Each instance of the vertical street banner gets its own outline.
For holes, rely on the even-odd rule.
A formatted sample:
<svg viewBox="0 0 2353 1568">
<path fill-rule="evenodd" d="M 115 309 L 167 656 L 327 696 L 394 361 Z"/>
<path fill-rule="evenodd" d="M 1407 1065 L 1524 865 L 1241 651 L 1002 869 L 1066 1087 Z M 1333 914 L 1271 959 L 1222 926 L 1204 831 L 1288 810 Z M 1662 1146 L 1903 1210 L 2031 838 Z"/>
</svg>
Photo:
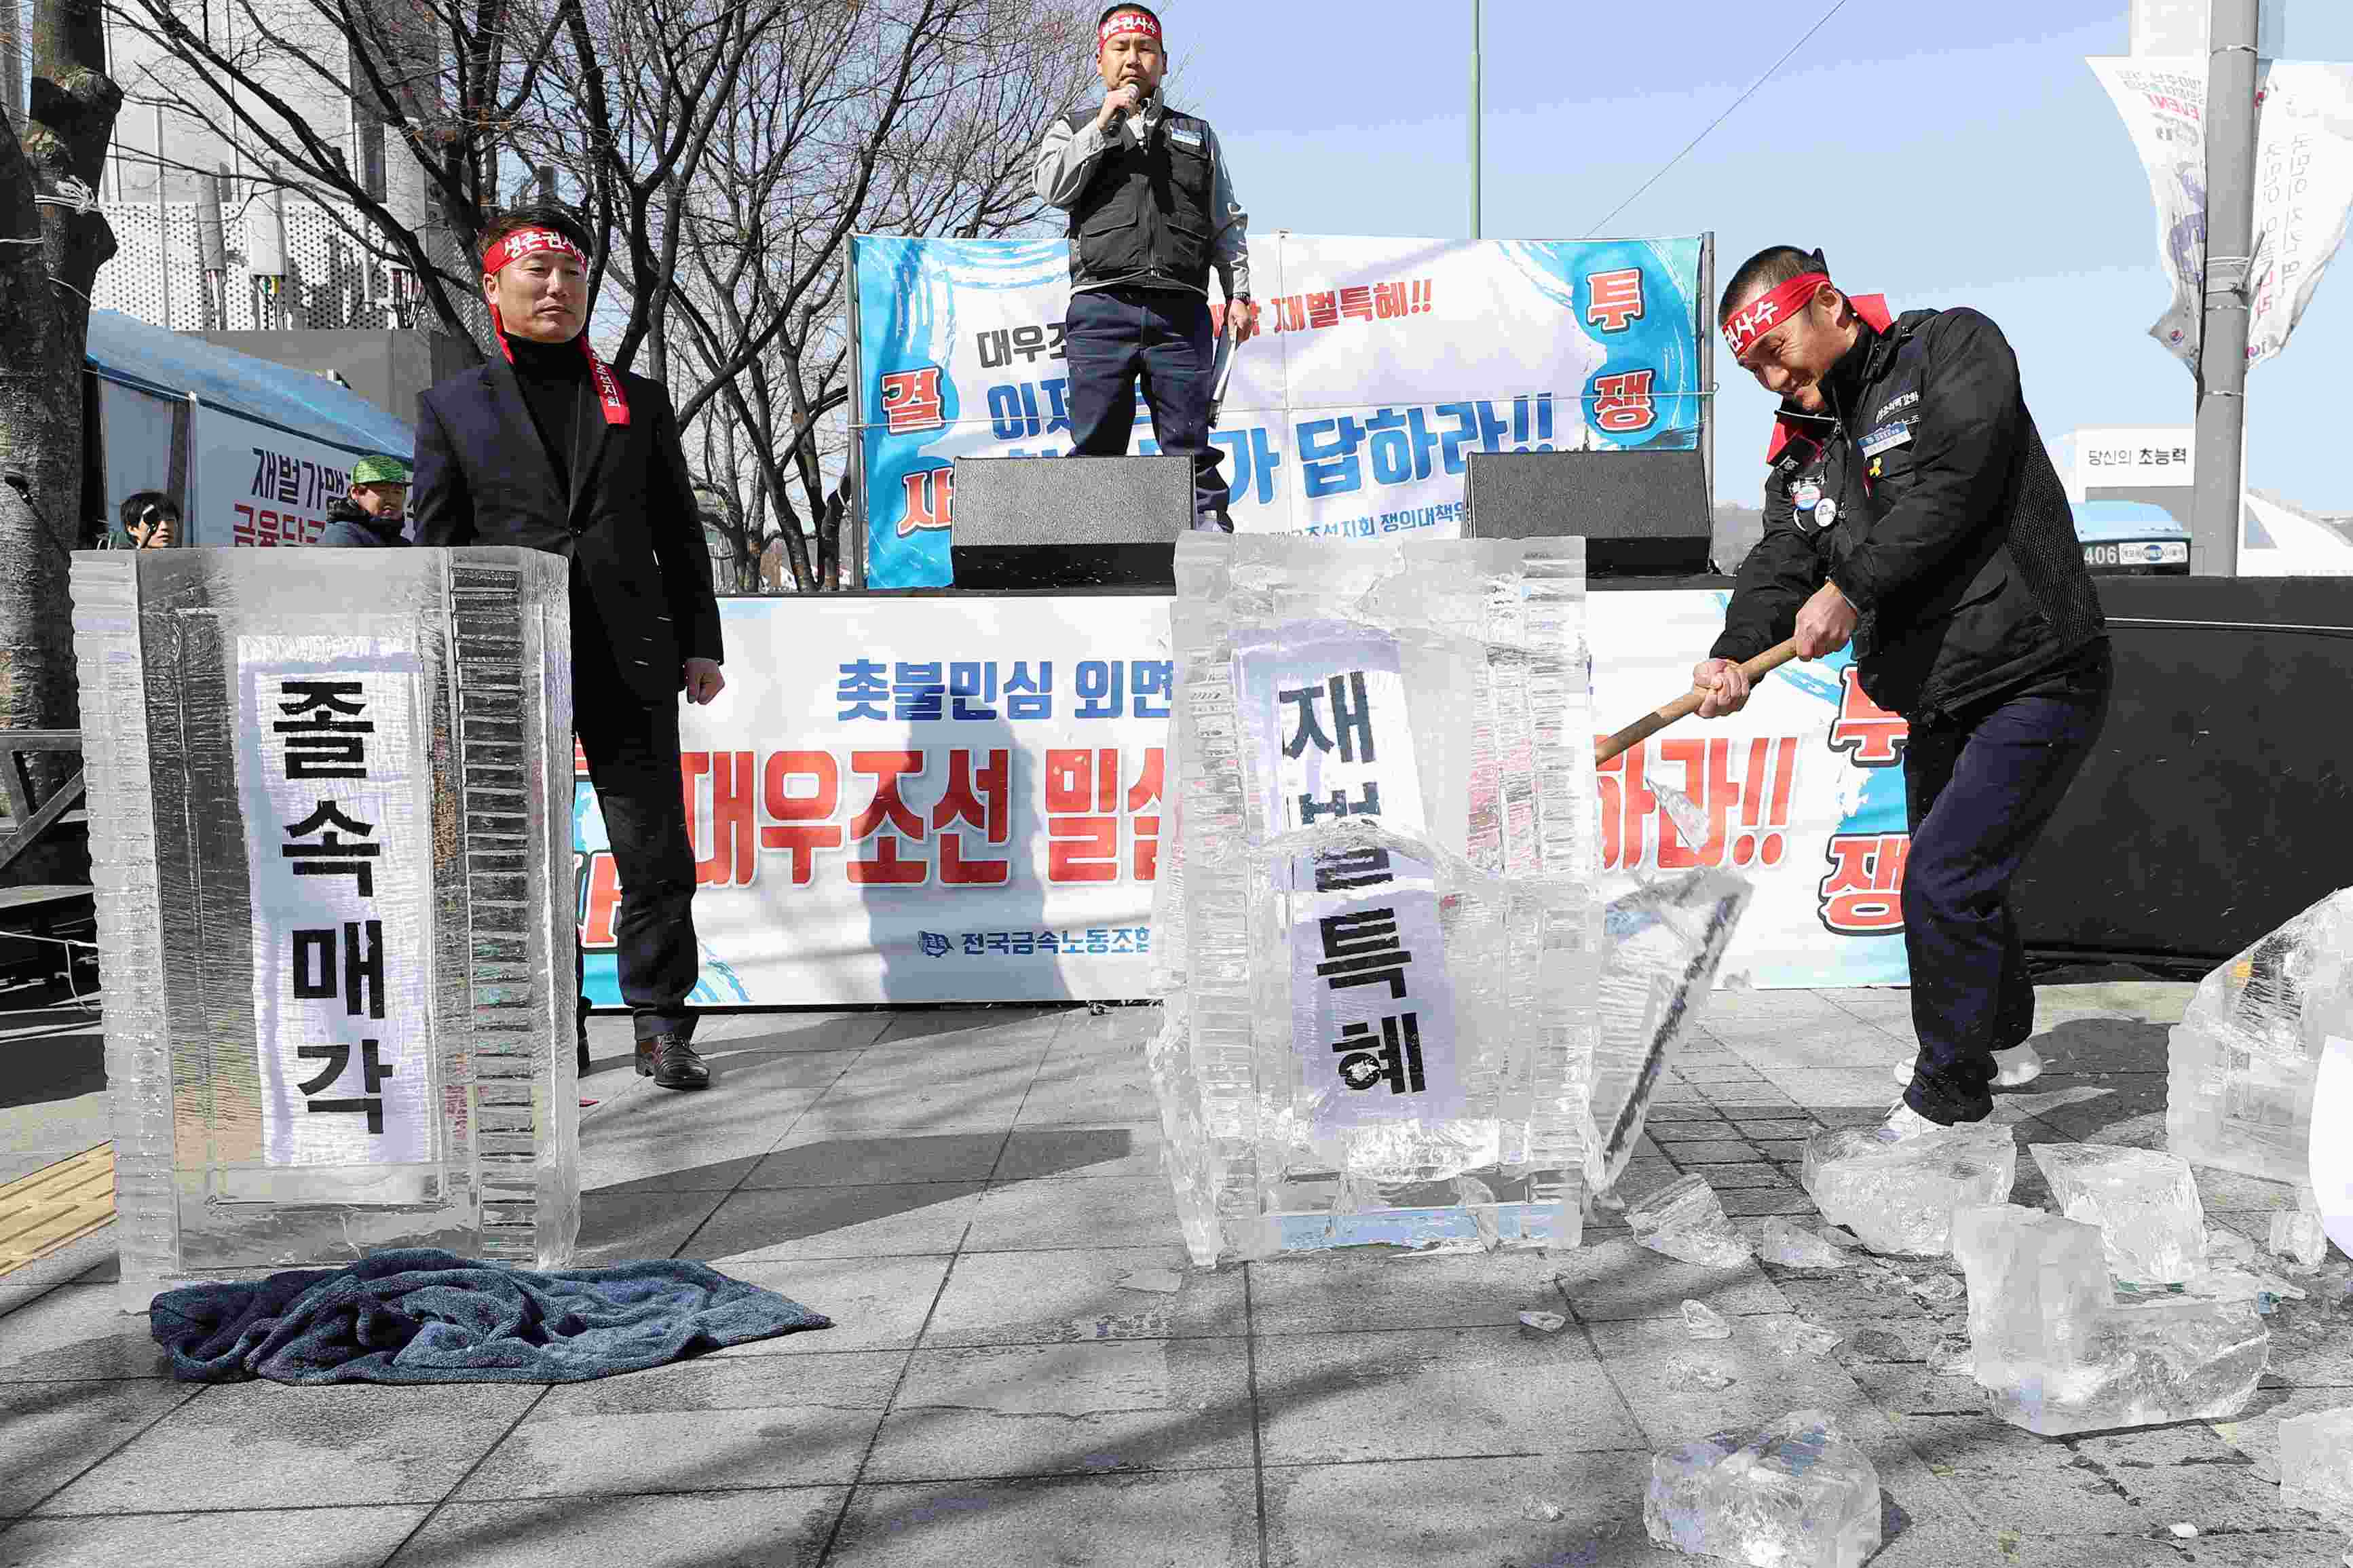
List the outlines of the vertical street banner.
<svg viewBox="0 0 2353 1568">
<path fill-rule="evenodd" d="M 1704 403 L 1701 374 L 1700 239 L 1464 242 L 1273 235 L 1254 243 L 1251 267 L 1261 334 L 1240 348 L 1214 444 L 1222 455 L 1237 530 L 1363 539 L 1418 531 L 1437 539 L 1459 536 L 1467 456 L 1473 451 L 1690 448 L 1698 444 Z M 1061 336 L 1069 290 L 1066 241 L 857 237 L 853 243 L 857 321 L 854 428 L 862 471 L 870 586 L 947 585 L 955 458 L 1063 455 L 1070 447 L 1069 390 Z M 1132 452 L 1157 452 L 1141 398 Z"/>
<path fill-rule="evenodd" d="M 2252 292 L 2248 354 L 2252 365 L 2282 351 L 2342 241 L 2353 203 L 2353 65 L 2312 61 L 2265 60 L 2259 64 L 2253 234 L 2249 284 Z M 2119 110 L 2149 177 L 2156 207 L 2159 257 L 2173 285 L 2174 299 L 2150 334 L 2195 371 L 2199 358 L 2206 256 L 2205 116 L 2208 63 L 2202 56 L 2095 58 L 2086 60 Z"/>
<path fill-rule="evenodd" d="M 386 637 L 251 635 L 236 639 L 237 774 L 251 889 L 254 1002 L 264 1163 L 289 1166 L 427 1165 L 438 1157 L 428 1026 L 431 847 L 421 658 L 416 647 Z"/>
</svg>

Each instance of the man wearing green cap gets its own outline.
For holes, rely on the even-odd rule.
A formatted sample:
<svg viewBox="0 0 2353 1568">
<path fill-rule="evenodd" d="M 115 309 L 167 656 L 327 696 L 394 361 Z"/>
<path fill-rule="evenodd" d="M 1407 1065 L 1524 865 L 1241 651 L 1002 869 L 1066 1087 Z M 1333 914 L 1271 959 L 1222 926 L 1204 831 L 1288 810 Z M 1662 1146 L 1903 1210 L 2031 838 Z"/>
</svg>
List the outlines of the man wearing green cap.
<svg viewBox="0 0 2353 1568">
<path fill-rule="evenodd" d="M 326 529 L 316 543 L 322 546 L 360 547 L 402 546 L 408 542 L 403 532 L 411 470 L 407 460 L 386 453 L 361 457 L 351 470 L 348 494 L 330 504 Z"/>
</svg>

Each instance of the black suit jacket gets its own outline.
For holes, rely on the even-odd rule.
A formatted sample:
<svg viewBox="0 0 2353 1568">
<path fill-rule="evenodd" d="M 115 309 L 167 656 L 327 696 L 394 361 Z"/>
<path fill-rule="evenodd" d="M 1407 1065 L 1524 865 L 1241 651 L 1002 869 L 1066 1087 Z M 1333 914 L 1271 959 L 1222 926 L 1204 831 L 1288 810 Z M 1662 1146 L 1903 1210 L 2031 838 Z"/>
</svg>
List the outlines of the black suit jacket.
<svg viewBox="0 0 2353 1568">
<path fill-rule="evenodd" d="M 684 460 L 676 416 L 665 387 L 640 376 L 615 370 L 629 405 L 630 424 L 608 427 L 590 378 L 583 375 L 569 494 L 562 492 L 512 367 L 501 359 L 445 380 L 420 394 L 410 503 L 419 545 L 511 545 L 543 550 L 574 561 L 575 650 L 604 645 L 630 690 L 645 703 L 671 702 L 684 683 L 684 658 L 723 658 L 712 567 Z"/>
</svg>

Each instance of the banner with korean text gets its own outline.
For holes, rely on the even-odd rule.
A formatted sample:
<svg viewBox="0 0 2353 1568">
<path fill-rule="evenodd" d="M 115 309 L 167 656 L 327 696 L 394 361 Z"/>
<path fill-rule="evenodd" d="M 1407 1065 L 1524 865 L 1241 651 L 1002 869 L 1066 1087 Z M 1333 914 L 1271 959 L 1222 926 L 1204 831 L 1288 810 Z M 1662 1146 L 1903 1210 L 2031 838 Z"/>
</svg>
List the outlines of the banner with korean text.
<svg viewBox="0 0 2353 1568">
<path fill-rule="evenodd" d="M 201 547 L 286 546 L 314 542 L 325 528 L 327 508 L 347 492 L 349 469 L 363 452 L 199 403 L 194 412 L 192 439 L 194 452 L 186 514 L 186 543 Z"/>
<path fill-rule="evenodd" d="M 682 778 L 698 868 L 699 1003 L 720 1005 L 1141 997 L 1149 994 L 1151 898 L 1164 817 L 1170 676 L 1166 599 L 1140 596 L 888 598 L 723 599 L 729 688 L 712 706 L 684 710 Z M 1900 894 L 1907 842 L 1901 759 L 1906 727 L 1862 695 L 1844 655 L 1777 671 L 1739 716 L 1675 726 L 1599 773 L 1606 891 L 1705 864 L 1752 877 L 1757 891 L 1724 963 L 1725 981 L 1769 987 L 1904 984 Z M 1723 622 L 1724 591 L 1600 592 L 1588 595 L 1597 712 L 1614 725 L 1680 690 Z M 592 997 L 617 1003 L 613 952 L 618 885 L 585 773 L 575 810 L 584 943 Z M 1378 719 L 1381 667 L 1369 654 L 1342 673 L 1366 672 L 1306 710 L 1334 742 Z M 1327 759 L 1295 792 L 1361 794 L 1386 782 Z M 1687 795 L 1707 824 L 1700 842 L 1685 843 L 1669 812 L 1667 790 Z M 1312 671 L 1269 672 L 1286 690 L 1305 690 Z"/>
<path fill-rule="evenodd" d="M 1214 444 L 1222 453 L 1238 531 L 1369 538 L 1412 531 L 1457 537 L 1470 451 L 1694 447 L 1703 421 L 1699 282 L 1703 240 L 1460 241 L 1282 236 L 1257 239 L 1251 264 L 1261 335 L 1240 348 Z M 1069 290 L 1066 241 L 857 237 L 852 249 L 857 291 L 856 426 L 862 468 L 870 586 L 947 585 L 955 458 L 961 457 L 1058 456 L 1070 448 L 1069 395 L 1061 341 Z M 1141 399 L 1132 452 L 1157 452 Z"/>
<path fill-rule="evenodd" d="M 2353 205 L 2353 64 L 2267 59 L 2259 62 L 2253 247 L 2247 283 L 2251 308 L 2247 355 L 2253 365 L 2282 352 L 2344 237 Z M 2204 56 L 2088 58 L 2126 125 L 2152 184 L 2160 259 L 2173 286 L 2173 301 L 2149 331 L 2195 372 L 2200 353 L 2205 279 L 2206 213 L 2204 115 L 2208 64 Z"/>
</svg>

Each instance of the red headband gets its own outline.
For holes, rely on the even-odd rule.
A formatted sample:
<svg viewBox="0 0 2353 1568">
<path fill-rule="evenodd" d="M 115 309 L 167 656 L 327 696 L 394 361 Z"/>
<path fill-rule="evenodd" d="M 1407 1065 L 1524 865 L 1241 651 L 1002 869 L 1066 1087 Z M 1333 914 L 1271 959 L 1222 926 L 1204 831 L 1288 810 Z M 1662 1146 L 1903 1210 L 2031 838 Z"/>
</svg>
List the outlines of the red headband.
<svg viewBox="0 0 2353 1568">
<path fill-rule="evenodd" d="M 1115 37 L 1131 34 L 1139 34 L 1158 41 L 1162 36 L 1159 25 L 1151 16 L 1140 12 L 1124 11 L 1106 18 L 1099 29 L 1099 50 Z"/>
<path fill-rule="evenodd" d="M 1816 291 L 1831 281 L 1823 272 L 1809 272 L 1790 279 L 1756 299 L 1724 322 L 1724 330 L 1736 361 L 1745 354 L 1761 337 L 1796 314 L 1813 296 Z"/>
<path fill-rule="evenodd" d="M 537 227 L 514 230 L 494 244 L 482 260 L 485 275 L 496 277 L 506 266 L 528 255 L 552 250 L 569 257 L 586 271 L 588 259 L 577 245 L 557 230 Z M 607 426 L 625 426 L 630 422 L 628 405 L 617 377 L 589 345 L 584 331 L 578 341 L 587 361 Z M 502 353 L 512 364 L 513 356 L 497 303 L 490 304 L 491 324 Z"/>
</svg>

